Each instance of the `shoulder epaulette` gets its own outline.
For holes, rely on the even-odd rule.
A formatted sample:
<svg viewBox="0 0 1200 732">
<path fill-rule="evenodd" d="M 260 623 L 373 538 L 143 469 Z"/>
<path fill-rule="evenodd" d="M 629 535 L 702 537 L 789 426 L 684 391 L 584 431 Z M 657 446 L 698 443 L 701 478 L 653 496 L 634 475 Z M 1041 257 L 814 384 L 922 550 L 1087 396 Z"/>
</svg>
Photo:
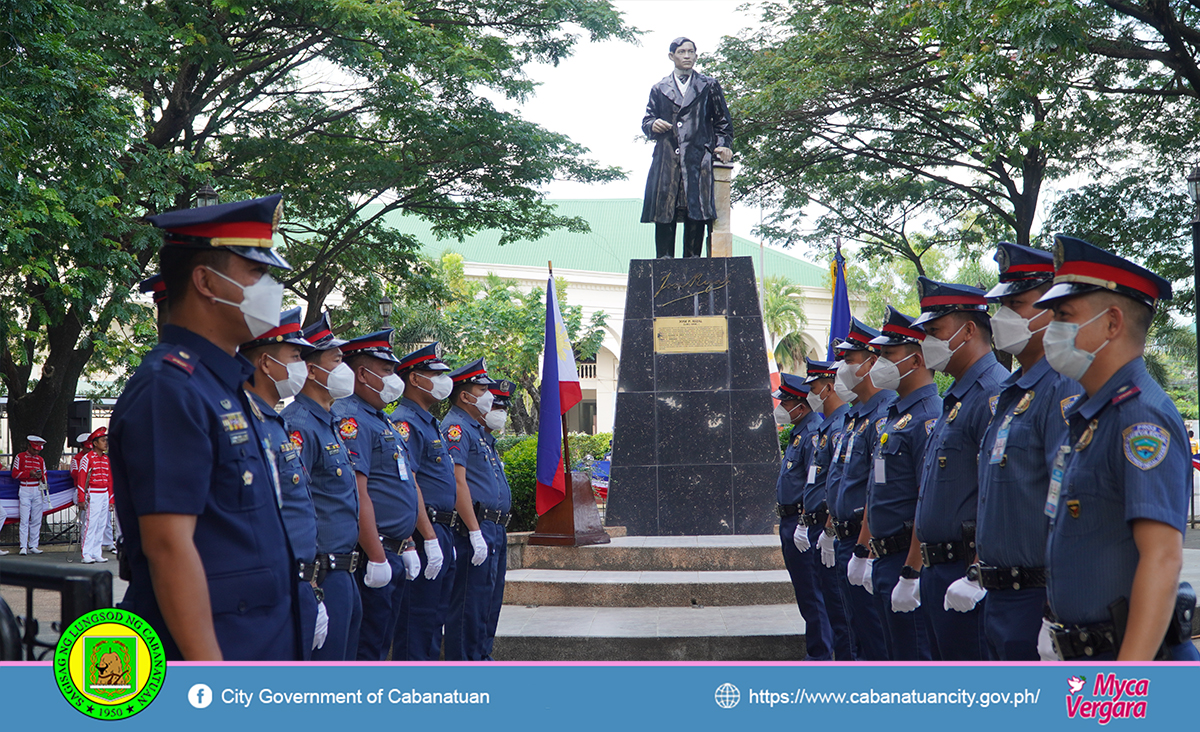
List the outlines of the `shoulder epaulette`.
<svg viewBox="0 0 1200 732">
<path fill-rule="evenodd" d="M 194 372 L 195 367 L 198 362 L 198 357 L 187 349 L 180 347 L 176 347 L 166 353 L 163 357 L 163 361 L 171 364 L 179 368 L 190 375 Z"/>
<path fill-rule="evenodd" d="M 1140 388 L 1132 385 L 1127 385 L 1119 388 L 1113 398 L 1111 399 L 1110 404 L 1115 405 L 1119 404 L 1140 394 Z"/>
</svg>

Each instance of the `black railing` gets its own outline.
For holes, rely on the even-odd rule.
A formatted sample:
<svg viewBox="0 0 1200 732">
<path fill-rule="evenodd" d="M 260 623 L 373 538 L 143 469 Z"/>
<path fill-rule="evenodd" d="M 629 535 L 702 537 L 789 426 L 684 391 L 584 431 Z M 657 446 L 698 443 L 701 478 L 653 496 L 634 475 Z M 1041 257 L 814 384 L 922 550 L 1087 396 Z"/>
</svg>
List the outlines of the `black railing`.
<svg viewBox="0 0 1200 732">
<path fill-rule="evenodd" d="M 0 601 L 0 659 L 37 661 L 44 660 L 51 655 L 62 632 L 74 621 L 92 610 L 112 607 L 113 593 L 113 575 L 106 569 L 84 566 L 66 566 L 32 562 L 11 557 L 1 557 L 0 562 L 0 584 L 25 588 L 25 615 L 17 616 Z M 35 613 L 34 590 L 58 592 L 60 596 L 59 620 L 48 623 L 40 622 Z M 11 647 L 14 627 L 10 624 L 14 623 L 19 647 L 14 651 Z M 48 625 L 48 632 L 42 632 L 42 625 Z"/>
</svg>

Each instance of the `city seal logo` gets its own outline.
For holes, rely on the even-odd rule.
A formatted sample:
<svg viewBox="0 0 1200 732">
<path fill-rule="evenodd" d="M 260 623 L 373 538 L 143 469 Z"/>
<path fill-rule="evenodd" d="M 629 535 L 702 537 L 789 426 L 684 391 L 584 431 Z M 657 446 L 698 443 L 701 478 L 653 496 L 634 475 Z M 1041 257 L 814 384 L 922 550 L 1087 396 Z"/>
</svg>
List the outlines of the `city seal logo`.
<svg viewBox="0 0 1200 732">
<path fill-rule="evenodd" d="M 93 611 L 74 621 L 62 635 L 55 650 L 53 667 L 56 682 L 66 701 L 84 715 L 100 720 L 117 720 L 132 717 L 144 709 L 156 698 L 164 683 L 166 668 L 165 654 L 160 639 L 150 625 L 133 613 L 114 608 Z"/>
<path fill-rule="evenodd" d="M 1124 454 L 1129 462 L 1143 471 L 1152 469 L 1162 463 L 1168 452 L 1170 439 L 1169 434 L 1163 427 L 1152 423 L 1137 423 L 1123 430 L 1124 444 Z"/>
</svg>

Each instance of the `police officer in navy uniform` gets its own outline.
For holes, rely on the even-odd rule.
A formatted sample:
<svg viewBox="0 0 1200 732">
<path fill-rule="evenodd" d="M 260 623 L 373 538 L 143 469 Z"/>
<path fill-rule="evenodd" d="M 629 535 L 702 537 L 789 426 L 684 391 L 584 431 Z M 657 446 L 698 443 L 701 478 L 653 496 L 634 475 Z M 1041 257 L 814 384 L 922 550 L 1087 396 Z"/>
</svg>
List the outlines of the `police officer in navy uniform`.
<svg viewBox="0 0 1200 732">
<path fill-rule="evenodd" d="M 494 521 L 485 514 L 484 521 L 494 523 L 499 531 L 500 538 L 494 547 L 496 568 L 496 576 L 489 605 L 484 644 L 484 660 L 493 660 L 491 655 L 503 601 L 507 563 L 507 528 L 510 522 L 512 505 L 511 490 L 505 471 L 505 466 L 497 449 L 496 434 L 504 431 L 507 421 L 507 411 L 517 386 L 510 380 L 495 380 L 489 388 L 493 396 L 492 409 L 485 418 L 485 441 L 495 457 L 499 470 L 498 475 L 500 480 L 497 507 L 499 514 Z"/>
<path fill-rule="evenodd" d="M 822 418 L 810 408 L 806 398 L 810 390 L 801 377 L 780 372 L 780 387 L 771 395 L 780 402 L 774 409 L 776 424 L 781 427 L 790 427 L 787 444 L 777 483 L 777 514 L 779 518 L 779 535 L 785 566 L 789 572 L 799 610 L 805 622 L 807 660 L 832 660 L 832 632 L 824 607 L 823 596 L 812 553 L 808 527 L 799 520 L 805 512 L 803 500 L 807 474 L 818 441 L 817 430 Z"/>
<path fill-rule="evenodd" d="M 399 362 L 391 349 L 392 328 L 358 337 L 341 346 L 343 357 L 355 376 L 355 394 L 336 402 L 333 412 L 338 419 L 339 430 L 354 465 L 359 501 L 359 545 L 366 558 L 356 573 L 363 609 L 357 654 L 357 660 L 385 661 L 390 652 L 407 582 L 418 575 L 420 564 L 412 538 L 421 509 L 413 476 L 408 466 L 407 447 L 382 408 L 400 398 L 404 387 L 394 368 Z"/>
<path fill-rule="evenodd" d="M 855 660 L 853 637 L 843 601 L 841 575 L 836 566 L 834 535 L 827 503 L 827 483 L 834 472 L 833 455 L 842 438 L 846 414 L 850 408 L 835 392 L 836 362 L 806 359 L 806 384 L 811 390 L 805 399 L 813 411 L 823 415 L 816 430 L 818 441 L 807 470 L 803 504 L 805 510 L 799 520 L 807 527 L 810 549 L 804 550 L 802 541 L 795 546 L 813 562 L 822 593 L 823 604 L 832 632 L 834 658 L 839 661 Z"/>
<path fill-rule="evenodd" d="M 922 462 L 929 433 L 941 412 L 941 401 L 931 372 L 925 365 L 920 345 L 926 334 L 911 318 L 890 306 L 879 337 L 870 342 L 882 350 L 868 377 L 878 389 L 896 391 L 898 399 L 889 406 L 872 460 L 872 475 L 867 488 L 867 509 L 859 543 L 869 546 L 873 557 L 872 570 L 873 594 L 882 623 L 890 661 L 931 661 L 925 615 L 919 608 L 920 550 L 913 531 Z"/>
<path fill-rule="evenodd" d="M 443 628 L 448 615 L 456 568 L 454 533 L 458 518 L 456 513 L 457 487 L 452 457 L 430 408 L 451 395 L 453 383 L 447 374 L 451 369 L 437 356 L 437 343 L 432 343 L 401 358 L 396 370 L 404 382 L 404 397 L 392 414 L 392 420 L 408 449 L 409 466 L 414 474 L 426 514 L 418 516 L 417 528 L 422 538 L 417 547 L 424 569 L 407 590 L 394 640 L 393 655 L 394 660 L 439 660 L 442 652 Z M 458 563 L 469 562 L 470 557 L 458 556 Z"/>
<path fill-rule="evenodd" d="M 250 400 L 251 413 L 261 424 L 265 451 L 273 469 L 272 478 L 278 481 L 283 520 L 297 565 L 295 573 L 300 608 L 301 650 L 304 660 L 310 660 L 313 650 L 323 645 L 328 629 L 328 615 L 315 585 L 316 569 L 315 565 L 317 524 L 308 478 L 298 447 L 291 439 L 282 416 L 276 412 L 275 406 L 280 400 L 295 396 L 304 385 L 308 373 L 301 354 L 313 346 L 302 337 L 301 310 L 297 307 L 281 313 L 279 326 L 240 346 L 238 352 L 255 366 L 254 376 L 244 384 Z"/>
<path fill-rule="evenodd" d="M 843 584 L 843 593 L 856 641 L 856 654 L 859 660 L 887 660 L 888 656 L 881 622 L 871 593 L 869 548 L 860 543 L 868 482 L 872 476 L 872 455 L 889 406 L 896 398 L 895 392 L 877 389 L 867 375 L 878 357 L 878 347 L 869 344 L 880 333 L 854 318 L 846 339 L 835 345 L 835 351 L 841 354 L 836 381 L 841 383 L 842 389 L 854 392 L 856 399 L 847 416 L 847 425 L 840 453 L 833 457 L 841 463 L 841 477 L 830 507 L 837 539 L 837 558 Z"/>
<path fill-rule="evenodd" d="M 1036 304 L 1053 310 L 1054 320 L 1042 339 L 1050 367 L 1081 384 L 1085 394 L 1066 410 L 1070 431 L 1053 468 L 1045 508 L 1051 522 L 1046 558 L 1048 602 L 1058 626 L 1044 625 L 1038 650 L 1063 659 L 1142 661 L 1157 659 L 1200 661 L 1191 639 L 1191 620 L 1197 598 L 1190 585 L 1179 583 L 1183 538 L 1192 483 L 1187 431 L 1171 400 L 1147 372 L 1143 358 L 1146 335 L 1158 301 L 1172 298 L 1170 283 L 1150 271 L 1073 237 L 1057 236 L 1055 247 L 1056 272 L 1053 286 Z"/>
<path fill-rule="evenodd" d="M 335 401 L 353 394 L 353 373 L 342 361 L 340 346 L 347 342 L 333 336 L 327 312 L 301 332 L 314 348 L 303 355 L 307 370 L 307 379 L 299 394 L 282 412 L 291 439 L 299 448 L 302 461 L 309 474 L 310 488 L 317 520 L 317 582 L 323 594 L 328 617 L 328 630 L 325 643 L 313 652 L 313 661 L 355 660 L 362 614 L 360 595 L 352 574 L 361 559 L 357 550 L 359 505 L 357 486 L 349 453 L 340 436 L 338 421 L 331 411 Z"/>
<path fill-rule="evenodd" d="M 1037 641 L 1046 602 L 1044 559 L 1049 520 L 1044 511 L 1046 491 L 1059 446 L 1066 441 L 1066 412 L 1083 390 L 1078 383 L 1055 372 L 1044 357 L 1043 337 L 1052 318 L 1052 312 L 1035 307 L 1035 302 L 1050 288 L 1054 267 L 1051 253 L 1006 242 L 1000 242 L 995 257 L 1000 269 L 1000 283 L 986 294 L 988 299 L 1003 306 L 991 317 L 994 347 L 1015 356 L 1021 367 L 1004 380 L 995 411 L 982 442 L 979 463 L 977 538 L 978 562 L 960 583 L 965 603 L 986 593 L 987 601 L 983 610 L 983 634 L 990 659 L 1009 661 L 1038 660 Z"/>
<path fill-rule="evenodd" d="M 925 452 L 916 517 L 916 534 L 920 540 L 923 563 L 919 594 L 931 626 L 931 650 L 936 660 L 982 660 L 984 656 L 978 606 L 973 603 L 961 604 L 960 596 L 949 593 L 949 588 L 966 575 L 967 567 L 974 561 L 979 450 L 989 421 L 994 413 L 1002 381 L 1009 375 L 991 352 L 991 331 L 984 291 L 969 286 L 936 282 L 922 276 L 917 278 L 922 314 L 913 322 L 926 330 L 922 350 L 927 368 L 950 374 L 956 380 L 943 396 L 942 415 L 932 431 Z"/>
<path fill-rule="evenodd" d="M 459 564 L 451 599 L 445 634 L 445 660 L 483 660 L 486 656 L 487 626 L 497 574 L 498 544 L 506 540 L 504 530 L 495 521 L 500 515 L 501 485 L 499 460 L 487 443 L 484 423 L 495 399 L 489 388 L 496 382 L 489 378 L 483 359 L 477 359 L 449 373 L 454 385 L 450 400 L 452 406 L 440 426 L 453 460 L 457 491 L 456 507 L 460 520 L 455 540 L 456 554 L 469 560 Z"/>
<path fill-rule="evenodd" d="M 162 641 L 168 660 L 294 660 L 300 658 L 294 557 L 290 550 L 268 456 L 263 448 L 265 433 L 242 386 L 255 368 L 236 353 L 238 345 L 277 326 L 283 289 L 269 274 L 270 267 L 289 267 L 272 248 L 272 236 L 282 211 L 279 194 L 264 198 L 166 213 L 147 219 L 165 233 L 159 260 L 172 312 L 161 341 L 143 359 L 114 408 L 111 423 L 111 467 L 131 577 L 123 606 L 152 624 Z"/>
</svg>

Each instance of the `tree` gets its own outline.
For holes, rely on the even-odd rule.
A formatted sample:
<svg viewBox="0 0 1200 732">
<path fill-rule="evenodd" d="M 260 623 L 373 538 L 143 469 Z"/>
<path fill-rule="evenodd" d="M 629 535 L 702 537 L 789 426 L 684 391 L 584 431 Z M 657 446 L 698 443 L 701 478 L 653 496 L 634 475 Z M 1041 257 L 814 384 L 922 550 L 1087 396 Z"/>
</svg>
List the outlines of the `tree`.
<svg viewBox="0 0 1200 732">
<path fill-rule="evenodd" d="M 806 353 L 799 333 L 807 323 L 804 307 L 804 294 L 802 288 L 780 275 L 764 277 L 762 282 L 763 294 L 763 316 L 770 340 L 769 345 L 781 369 L 794 371 L 803 366 Z"/>
</svg>

